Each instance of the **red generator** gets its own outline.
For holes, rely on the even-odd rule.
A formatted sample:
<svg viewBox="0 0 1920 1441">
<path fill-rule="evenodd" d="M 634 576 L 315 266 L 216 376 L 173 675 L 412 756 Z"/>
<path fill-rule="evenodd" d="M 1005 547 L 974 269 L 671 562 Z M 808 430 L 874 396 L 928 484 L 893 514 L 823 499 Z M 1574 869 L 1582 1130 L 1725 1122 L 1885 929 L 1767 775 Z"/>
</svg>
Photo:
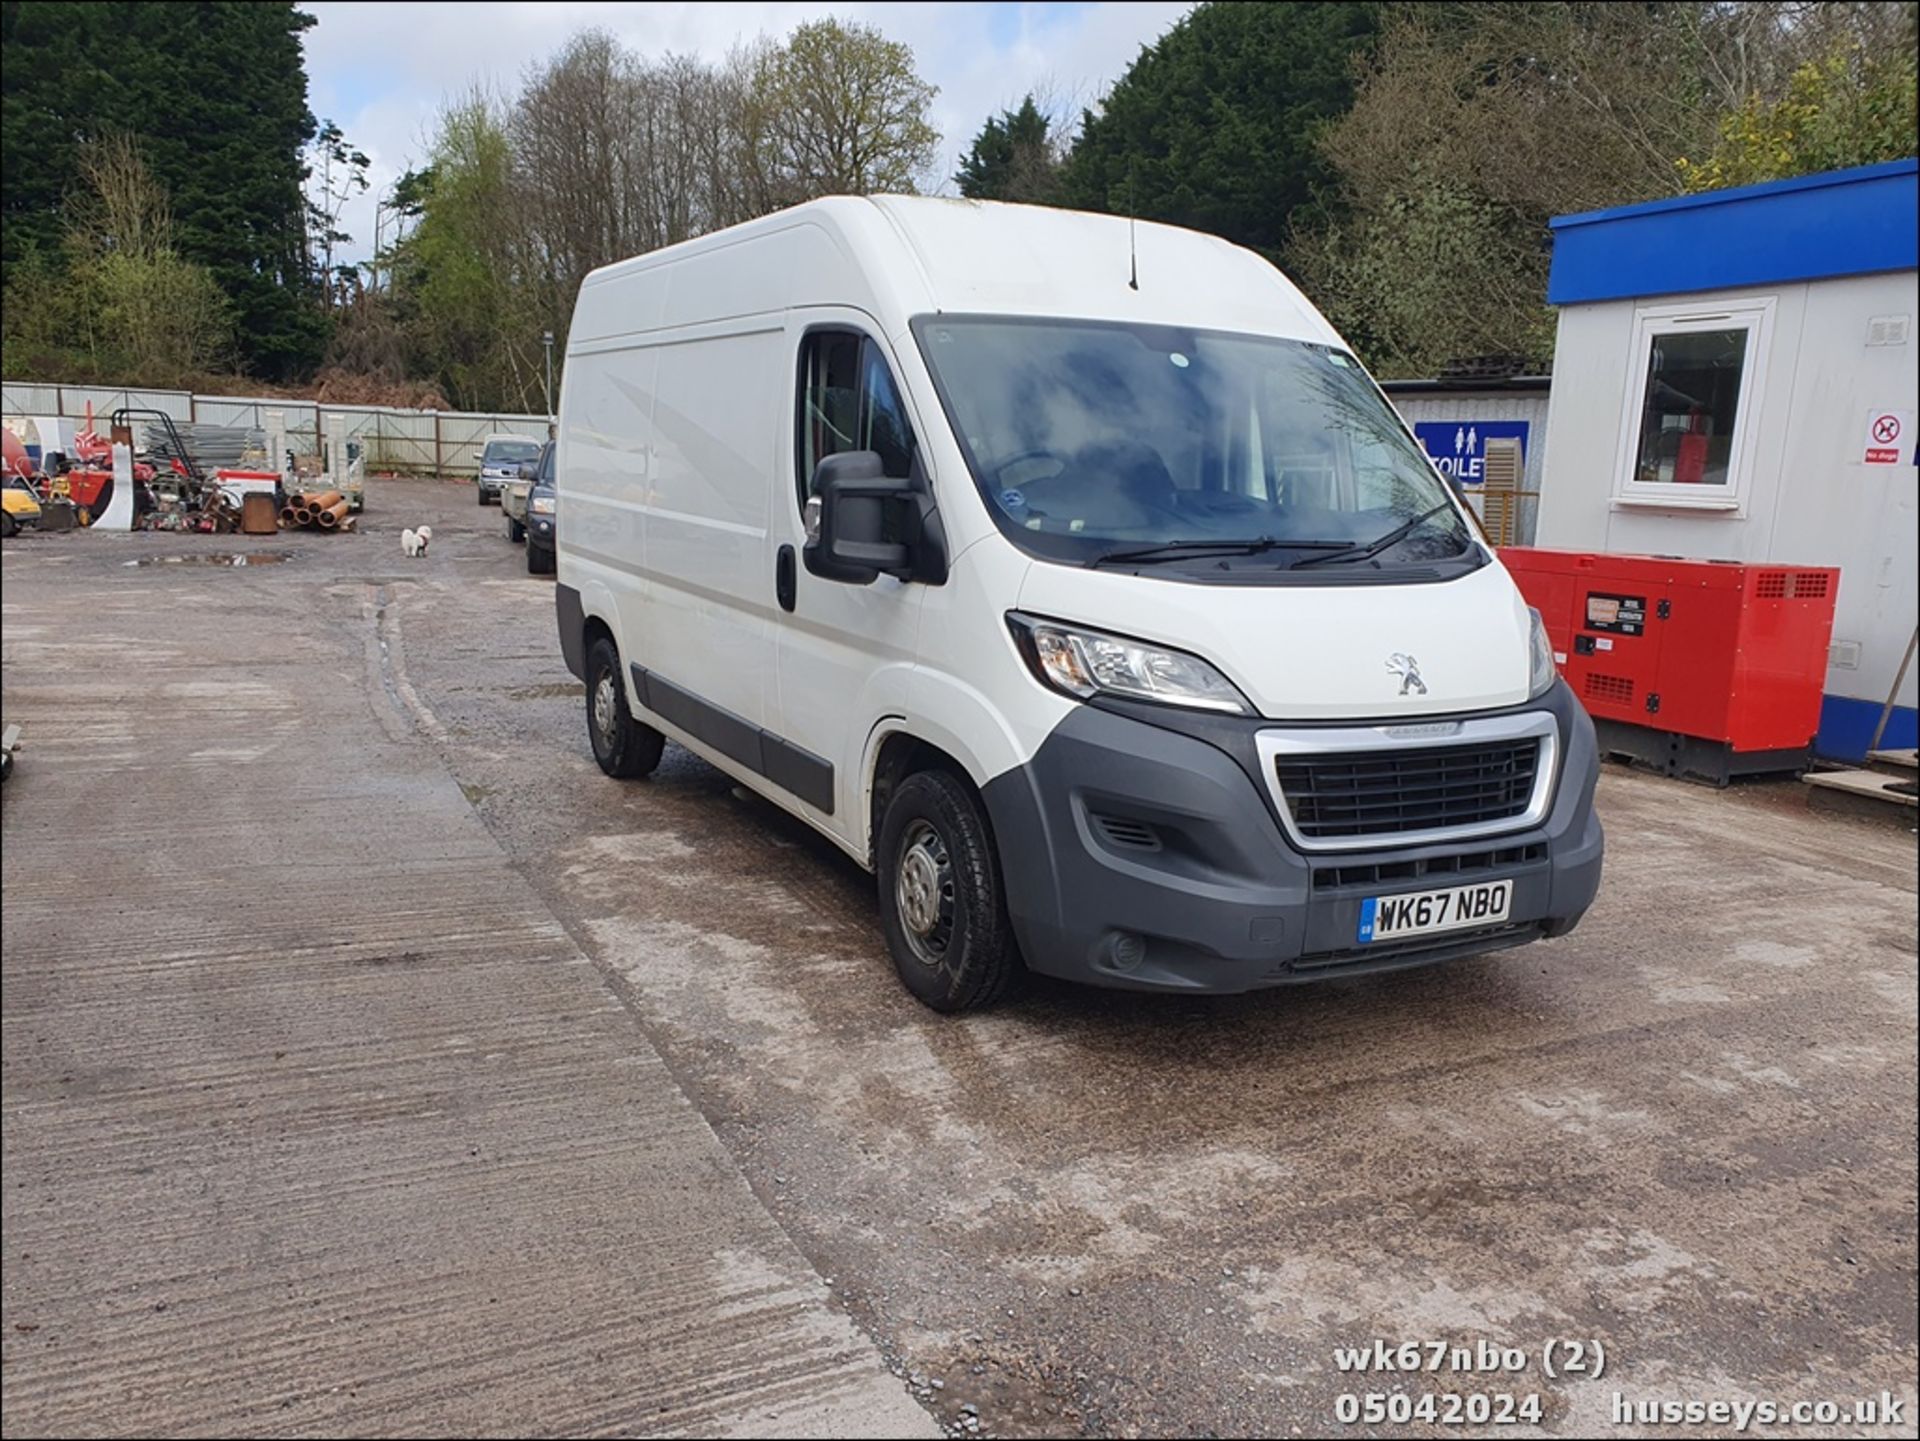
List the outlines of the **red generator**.
<svg viewBox="0 0 1920 1441">
<path fill-rule="evenodd" d="M 1498 554 L 1527 598 L 1542 615 L 1562 674 L 1595 721 L 1602 751 L 1660 771 L 1725 785 L 1735 775 L 1806 769 L 1819 722 L 1840 573 L 1834 568 L 1782 566 L 1508 547 Z"/>
</svg>

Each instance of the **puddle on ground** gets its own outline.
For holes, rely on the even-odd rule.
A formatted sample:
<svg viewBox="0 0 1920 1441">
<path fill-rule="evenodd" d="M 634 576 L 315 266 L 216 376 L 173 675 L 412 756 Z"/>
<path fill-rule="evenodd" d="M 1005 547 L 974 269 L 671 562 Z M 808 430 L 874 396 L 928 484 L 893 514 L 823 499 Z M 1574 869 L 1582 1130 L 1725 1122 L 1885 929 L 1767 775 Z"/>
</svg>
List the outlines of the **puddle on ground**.
<svg viewBox="0 0 1920 1441">
<path fill-rule="evenodd" d="M 189 565 L 231 568 L 245 568 L 280 564 L 292 558 L 292 552 L 263 552 L 240 553 L 196 553 L 177 555 L 146 557 L 122 563 L 127 568 L 160 565 Z"/>
</svg>

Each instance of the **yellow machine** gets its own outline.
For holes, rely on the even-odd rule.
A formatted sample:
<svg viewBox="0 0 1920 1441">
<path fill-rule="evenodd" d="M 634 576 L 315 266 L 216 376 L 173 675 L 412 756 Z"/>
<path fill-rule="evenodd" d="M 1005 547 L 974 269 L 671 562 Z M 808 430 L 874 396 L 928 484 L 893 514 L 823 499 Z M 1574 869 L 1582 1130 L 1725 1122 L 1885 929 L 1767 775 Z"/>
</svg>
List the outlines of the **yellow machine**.
<svg viewBox="0 0 1920 1441">
<path fill-rule="evenodd" d="M 0 490 L 0 534 L 10 537 L 26 526 L 38 526 L 41 518 L 41 506 L 34 492 L 24 479 L 12 476 Z"/>
</svg>

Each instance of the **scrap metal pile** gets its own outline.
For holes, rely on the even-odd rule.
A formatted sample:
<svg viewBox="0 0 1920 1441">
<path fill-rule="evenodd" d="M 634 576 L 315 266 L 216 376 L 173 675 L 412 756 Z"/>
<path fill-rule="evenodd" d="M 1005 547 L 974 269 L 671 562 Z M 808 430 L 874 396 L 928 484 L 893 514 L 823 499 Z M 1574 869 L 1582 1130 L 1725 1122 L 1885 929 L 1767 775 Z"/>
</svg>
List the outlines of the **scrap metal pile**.
<svg viewBox="0 0 1920 1441">
<path fill-rule="evenodd" d="M 54 418 L 6 422 L 3 484 L 32 494 L 34 519 L 18 519 L 10 504 L 7 534 L 26 524 L 52 531 L 101 524 L 115 502 L 115 447 L 121 447 L 123 491 L 112 524 L 140 530 L 214 534 L 271 534 L 284 527 L 353 532 L 365 501 L 366 458 L 362 441 L 347 435 L 343 416 L 329 416 L 322 455 L 295 455 L 288 447 L 283 415 L 269 410 L 265 429 L 177 422 L 165 411 L 124 407 L 113 411 L 107 435 L 97 431 L 90 404 L 83 425 Z M 38 454 L 15 428 L 25 428 Z"/>
</svg>

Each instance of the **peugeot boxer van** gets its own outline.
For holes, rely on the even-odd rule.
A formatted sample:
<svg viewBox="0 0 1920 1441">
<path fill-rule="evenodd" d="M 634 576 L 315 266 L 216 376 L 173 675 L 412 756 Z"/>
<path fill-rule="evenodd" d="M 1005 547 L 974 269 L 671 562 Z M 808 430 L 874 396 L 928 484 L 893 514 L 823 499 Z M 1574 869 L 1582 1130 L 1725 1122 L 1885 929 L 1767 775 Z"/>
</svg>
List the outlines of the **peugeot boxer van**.
<svg viewBox="0 0 1920 1441">
<path fill-rule="evenodd" d="M 923 198 L 828 198 L 593 272 L 582 285 L 569 338 L 557 440 L 558 620 L 567 665 L 583 682 L 592 752 L 610 777 L 646 776 L 670 738 L 818 831 L 875 873 L 886 938 L 901 979 L 927 1005 L 954 1012 L 994 1000 L 1021 969 L 1128 988 L 1215 994 L 1429 963 L 1565 934 L 1594 900 L 1602 864 L 1593 727 L 1557 674 L 1543 629 L 1464 509 L 1344 342 L 1287 279 L 1254 253 L 1178 228 L 1043 208 Z"/>
</svg>

